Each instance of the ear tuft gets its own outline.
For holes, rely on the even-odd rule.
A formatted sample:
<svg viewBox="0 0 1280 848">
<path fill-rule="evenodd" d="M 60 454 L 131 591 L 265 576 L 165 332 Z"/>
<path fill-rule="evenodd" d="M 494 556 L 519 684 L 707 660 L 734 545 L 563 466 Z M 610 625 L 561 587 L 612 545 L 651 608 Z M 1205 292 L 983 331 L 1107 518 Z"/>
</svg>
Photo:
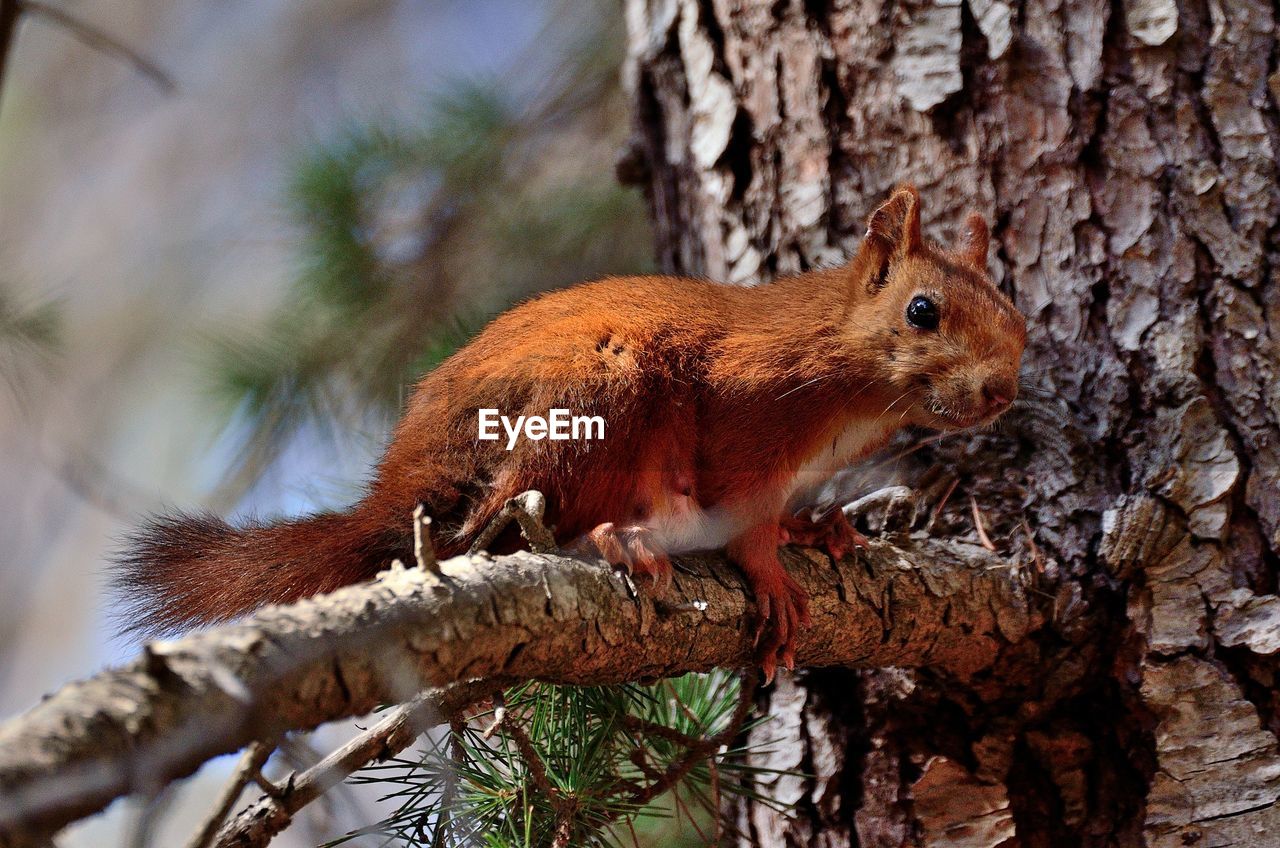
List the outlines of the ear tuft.
<svg viewBox="0 0 1280 848">
<path fill-rule="evenodd" d="M 895 258 L 912 254 L 918 251 L 921 245 L 920 210 L 919 192 L 909 183 L 896 188 L 890 199 L 873 212 L 868 222 L 867 239 L 879 241 L 887 249 L 889 256 Z"/>
<path fill-rule="evenodd" d="M 969 214 L 966 218 L 962 252 L 963 257 L 977 267 L 985 270 L 987 266 L 989 243 L 989 229 L 985 219 L 981 214 L 974 212 Z"/>
</svg>

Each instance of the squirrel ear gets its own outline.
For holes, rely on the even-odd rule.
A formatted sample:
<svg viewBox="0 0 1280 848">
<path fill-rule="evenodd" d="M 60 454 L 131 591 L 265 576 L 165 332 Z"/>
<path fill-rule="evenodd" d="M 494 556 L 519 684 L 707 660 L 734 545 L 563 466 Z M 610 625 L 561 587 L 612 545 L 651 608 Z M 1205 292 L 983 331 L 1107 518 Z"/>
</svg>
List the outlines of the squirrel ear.
<svg viewBox="0 0 1280 848">
<path fill-rule="evenodd" d="M 988 259 L 989 237 L 989 228 L 983 216 L 976 212 L 968 214 L 966 219 L 962 253 L 965 258 L 980 269 L 986 269 Z"/>
<path fill-rule="evenodd" d="M 905 184 L 895 190 L 890 199 L 873 212 L 868 222 L 867 239 L 877 241 L 887 252 L 889 257 L 905 256 L 917 252 L 921 244 L 920 215 L 920 201 L 918 192 L 913 185 Z"/>
<path fill-rule="evenodd" d="M 905 184 L 896 189 L 890 198 L 873 212 L 868 221 L 868 228 L 860 253 L 864 258 L 868 275 L 866 287 L 868 295 L 875 295 L 885 284 L 891 261 L 917 252 L 921 246 L 919 196 L 914 186 Z"/>
</svg>

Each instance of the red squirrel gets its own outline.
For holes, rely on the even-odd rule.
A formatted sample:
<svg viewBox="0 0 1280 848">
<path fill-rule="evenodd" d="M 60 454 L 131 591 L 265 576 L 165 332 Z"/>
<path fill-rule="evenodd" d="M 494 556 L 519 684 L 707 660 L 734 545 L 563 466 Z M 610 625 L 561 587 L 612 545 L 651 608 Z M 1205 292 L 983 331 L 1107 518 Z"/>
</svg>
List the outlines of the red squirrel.
<svg viewBox="0 0 1280 848">
<path fill-rule="evenodd" d="M 556 542 L 586 544 L 661 590 L 670 574 L 669 554 L 722 547 L 742 570 L 756 599 L 757 659 L 767 672 L 794 662 L 793 640 L 808 619 L 806 595 L 779 563 L 779 543 L 822 544 L 839 557 L 859 538 L 838 510 L 818 524 L 792 515 L 796 496 L 885 444 L 904 425 L 954 431 L 990 422 L 1014 401 L 1026 331 L 1024 318 L 987 277 L 988 228 L 980 215 L 970 214 L 959 249 L 947 251 L 922 239 L 918 191 L 905 185 L 873 213 L 858 251 L 845 266 L 802 273 L 753 288 L 662 275 L 610 278 L 540 295 L 497 317 L 473 340 L 420 381 L 362 499 L 348 510 L 237 528 L 210 514 L 157 516 L 138 533 L 118 563 L 119 580 L 132 603 L 134 629 L 158 632 L 234 618 L 266 603 L 284 603 L 367 579 L 412 551 L 412 513 L 420 503 L 432 519 L 432 542 L 442 558 L 464 552 L 509 498 L 531 488 L 543 492 Z M 495 409 L 512 419 L 561 409 L 604 418 L 603 440 L 480 440 L 477 421 L 481 409 Z"/>
</svg>

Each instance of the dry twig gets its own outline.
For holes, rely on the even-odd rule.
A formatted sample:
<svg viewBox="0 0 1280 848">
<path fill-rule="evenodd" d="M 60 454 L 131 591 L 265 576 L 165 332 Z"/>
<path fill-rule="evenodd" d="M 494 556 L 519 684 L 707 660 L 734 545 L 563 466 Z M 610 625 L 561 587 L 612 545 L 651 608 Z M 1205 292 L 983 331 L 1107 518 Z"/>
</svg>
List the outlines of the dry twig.
<svg viewBox="0 0 1280 848">
<path fill-rule="evenodd" d="M 1045 574 L 1045 566 L 1044 561 L 1029 524 L 1024 517 L 1021 522 L 1032 556 L 1033 562 L 1038 573 Z"/>
<path fill-rule="evenodd" d="M 996 547 L 987 534 L 981 512 L 978 506 L 976 499 L 971 492 L 969 498 L 972 514 L 973 521 L 978 537 L 979 541 L 983 547 L 989 551 L 995 551 Z"/>
<path fill-rule="evenodd" d="M 22 12 L 44 17 L 63 29 L 90 48 L 122 60 L 133 67 L 135 71 L 152 81 L 167 95 L 176 91 L 176 85 L 170 75 L 157 64 L 109 33 L 41 0 L 15 0 Z"/>
<path fill-rule="evenodd" d="M 932 511 L 925 527 L 926 532 L 931 531 L 934 525 L 940 517 L 950 498 L 959 484 L 960 480 L 960 476 L 953 476 L 950 482 L 935 506 Z"/>
<path fill-rule="evenodd" d="M 438 703 L 434 698 L 423 697 L 397 707 L 376 724 L 326 756 L 316 765 L 299 774 L 291 775 L 275 793 L 268 793 L 243 811 L 217 833 L 217 848 L 248 848 L 265 845 L 291 822 L 294 815 L 365 765 L 394 756 L 412 744 L 422 731 L 440 720 Z"/>
<path fill-rule="evenodd" d="M 441 574 L 430 534 L 431 517 L 425 515 L 425 508 L 424 504 L 418 504 L 413 513 L 414 543 L 414 553 L 417 566 L 421 569 L 437 575 Z"/>
<path fill-rule="evenodd" d="M 166 94 L 172 93 L 177 89 L 172 77 L 155 63 L 110 34 L 56 7 L 39 0 L 0 0 L 0 103 L 2 99 L 8 63 L 14 44 L 18 26 L 24 14 L 42 16 L 91 48 L 127 62 L 138 72 L 154 82 Z"/>
<path fill-rule="evenodd" d="M 487 740 L 491 738 L 502 726 L 505 720 L 507 712 L 504 694 L 500 691 L 496 691 L 491 698 L 493 709 L 494 719 L 490 726 L 483 732 L 482 737 Z"/>
<path fill-rule="evenodd" d="M 519 524 L 522 534 L 529 544 L 531 550 L 536 553 L 549 553 L 558 549 L 553 534 L 543 523 L 545 511 L 545 497 L 537 490 L 529 490 L 508 500 L 500 511 L 477 538 L 470 548 L 471 554 L 487 550 L 500 533 L 514 520 Z"/>
<path fill-rule="evenodd" d="M 466 721 L 460 711 L 451 718 L 450 724 L 449 750 L 451 766 L 444 776 L 444 782 L 439 805 L 439 812 L 432 844 L 438 846 L 445 846 L 456 826 L 452 810 L 458 796 L 458 775 L 464 764 L 465 752 L 462 736 L 466 728 Z M 424 822 L 419 822 L 419 837 L 425 840 Z"/>
<path fill-rule="evenodd" d="M 0 94 L 3 94 L 3 85 L 8 60 L 12 47 L 22 9 L 19 0 L 0 0 Z"/>
<path fill-rule="evenodd" d="M 223 823 L 248 784 L 257 778 L 274 750 L 274 746 L 259 742 L 253 742 L 245 749 L 230 781 L 225 788 L 216 806 L 201 828 L 188 844 L 186 848 L 206 848 L 211 845 Z"/>
</svg>

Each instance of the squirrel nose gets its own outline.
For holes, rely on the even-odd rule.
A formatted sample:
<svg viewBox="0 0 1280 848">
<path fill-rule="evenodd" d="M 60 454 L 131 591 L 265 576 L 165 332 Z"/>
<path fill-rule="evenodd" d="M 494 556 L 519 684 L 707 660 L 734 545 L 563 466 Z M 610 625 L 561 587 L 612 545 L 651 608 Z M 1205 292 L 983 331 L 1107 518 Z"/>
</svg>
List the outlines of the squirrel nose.
<svg viewBox="0 0 1280 848">
<path fill-rule="evenodd" d="M 1009 380 L 1001 378 L 990 378 L 983 384 L 982 395 L 989 411 L 996 412 L 1004 409 L 1011 404 L 1017 393 L 1016 384 Z"/>
</svg>

